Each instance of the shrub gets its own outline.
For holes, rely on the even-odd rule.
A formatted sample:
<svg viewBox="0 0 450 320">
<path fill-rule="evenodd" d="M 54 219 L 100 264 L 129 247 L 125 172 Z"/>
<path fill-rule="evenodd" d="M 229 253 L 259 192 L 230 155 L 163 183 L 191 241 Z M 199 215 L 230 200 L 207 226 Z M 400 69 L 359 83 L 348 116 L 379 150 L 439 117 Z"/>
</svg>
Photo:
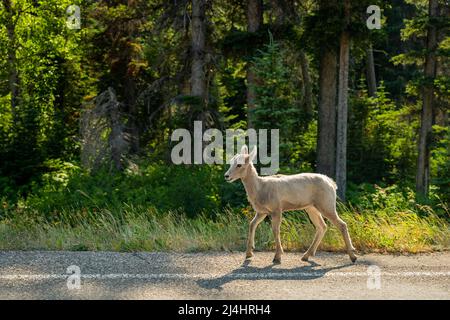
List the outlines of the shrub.
<svg viewBox="0 0 450 320">
<path fill-rule="evenodd" d="M 222 178 L 221 168 L 210 166 L 170 166 L 160 163 L 158 164 L 142 164 L 140 169 L 113 173 L 106 169 L 100 170 L 92 174 L 79 170 L 75 171 L 69 178 L 60 170 L 53 171 L 45 176 L 41 185 L 35 185 L 33 191 L 26 200 L 27 207 L 32 208 L 50 219 L 56 219 L 63 211 L 108 209 L 115 215 L 120 215 L 122 206 L 133 206 L 154 207 L 163 211 L 181 209 L 190 217 L 203 212 L 213 215 L 221 206 L 221 200 L 219 195 L 220 185 Z"/>
</svg>

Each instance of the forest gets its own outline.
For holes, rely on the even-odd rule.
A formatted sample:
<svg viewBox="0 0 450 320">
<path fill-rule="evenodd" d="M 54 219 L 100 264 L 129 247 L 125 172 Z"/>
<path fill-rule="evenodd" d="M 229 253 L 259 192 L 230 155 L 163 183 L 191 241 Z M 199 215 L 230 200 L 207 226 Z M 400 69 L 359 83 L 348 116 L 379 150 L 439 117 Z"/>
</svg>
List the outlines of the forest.
<svg viewBox="0 0 450 320">
<path fill-rule="evenodd" d="M 450 2 L 446 0 L 130 0 L 0 0 L 0 249 L 137 250 L 243 250 L 249 221 L 253 214 L 241 182 L 230 184 L 223 179 L 228 164 L 175 164 L 171 161 L 172 133 L 181 127 L 193 133 L 195 121 L 201 121 L 203 130 L 279 129 L 279 174 L 318 172 L 333 178 L 338 186 L 338 210 L 347 223 L 358 251 L 417 252 L 448 249 L 450 242 Z M 282 237 L 287 250 L 304 250 L 315 230 L 305 213 L 287 213 L 282 224 Z M 322 250 L 341 250 L 343 245 L 337 230 L 332 227 L 324 239 Z M 269 223 L 263 223 L 257 234 L 257 247 L 274 248 Z"/>
</svg>

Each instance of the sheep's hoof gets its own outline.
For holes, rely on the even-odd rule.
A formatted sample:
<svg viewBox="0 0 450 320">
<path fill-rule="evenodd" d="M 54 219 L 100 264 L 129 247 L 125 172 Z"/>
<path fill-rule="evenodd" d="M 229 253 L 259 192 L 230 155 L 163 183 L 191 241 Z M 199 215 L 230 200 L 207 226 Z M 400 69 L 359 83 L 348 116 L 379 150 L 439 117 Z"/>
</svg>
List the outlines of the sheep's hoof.
<svg viewBox="0 0 450 320">
<path fill-rule="evenodd" d="M 246 260 L 251 260 L 253 257 L 254 256 L 253 253 L 247 253 L 246 256 Z"/>
<path fill-rule="evenodd" d="M 281 258 L 274 258 L 273 261 L 274 264 L 281 264 Z"/>
<path fill-rule="evenodd" d="M 307 262 L 309 258 L 309 256 L 307 255 L 303 255 L 301 259 L 303 261 Z"/>
<path fill-rule="evenodd" d="M 353 249 L 348 252 L 350 259 L 352 262 L 353 263 L 357 260 L 357 256 L 355 255 L 356 251 L 357 250 L 353 248 Z"/>
</svg>

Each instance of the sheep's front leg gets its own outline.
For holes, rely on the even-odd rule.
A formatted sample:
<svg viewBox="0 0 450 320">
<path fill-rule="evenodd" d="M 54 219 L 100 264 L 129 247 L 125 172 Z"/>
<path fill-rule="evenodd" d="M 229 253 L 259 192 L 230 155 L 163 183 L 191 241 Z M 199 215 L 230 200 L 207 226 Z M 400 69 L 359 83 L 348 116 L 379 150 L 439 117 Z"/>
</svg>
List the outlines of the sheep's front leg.
<svg viewBox="0 0 450 320">
<path fill-rule="evenodd" d="M 314 239 L 312 243 L 308 249 L 302 257 L 301 260 L 308 261 L 310 256 L 314 256 L 317 249 L 327 229 L 327 226 L 320 213 L 315 207 L 312 206 L 307 208 L 306 209 L 311 221 L 314 225 L 316 229 L 316 233 Z"/>
<path fill-rule="evenodd" d="M 247 244 L 246 259 L 253 257 L 253 253 L 254 247 L 255 249 L 254 242 L 255 232 L 258 225 L 263 221 L 266 216 L 266 214 L 256 213 L 255 217 L 254 217 L 250 223 L 249 230 L 248 239 Z"/>
<path fill-rule="evenodd" d="M 281 256 L 283 253 L 283 249 L 281 243 L 280 235 L 281 217 L 282 217 L 281 212 L 277 212 L 272 214 L 272 229 L 274 236 L 276 247 L 276 251 L 275 256 L 272 262 L 277 264 L 281 263 Z"/>
</svg>

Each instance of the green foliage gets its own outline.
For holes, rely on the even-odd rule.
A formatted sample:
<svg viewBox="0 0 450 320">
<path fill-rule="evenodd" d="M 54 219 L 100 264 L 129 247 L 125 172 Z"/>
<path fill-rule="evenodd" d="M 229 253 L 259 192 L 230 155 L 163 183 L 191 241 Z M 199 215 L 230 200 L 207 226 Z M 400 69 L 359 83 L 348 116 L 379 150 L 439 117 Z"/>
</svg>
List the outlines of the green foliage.
<svg viewBox="0 0 450 320">
<path fill-rule="evenodd" d="M 384 187 L 377 185 L 364 184 L 358 185 L 351 184 L 349 188 L 349 201 L 350 205 L 361 210 L 366 210 L 377 214 L 382 212 L 391 215 L 402 212 L 418 214 L 423 217 L 437 215 L 448 220 L 450 219 L 450 211 L 449 203 L 440 198 L 437 187 L 433 186 L 427 203 L 422 204 L 417 202 L 415 193 L 413 189 L 408 187 L 401 187 L 397 185 L 392 185 Z"/>
<path fill-rule="evenodd" d="M 251 59 L 255 52 L 255 48 L 261 47 L 267 38 L 267 28 L 262 28 L 257 32 L 250 32 L 237 30 L 233 30 L 225 36 L 220 44 L 224 53 L 230 55 L 239 55 L 247 57 L 247 61 Z"/>
<path fill-rule="evenodd" d="M 287 136 L 291 131 L 295 123 L 299 108 L 295 103 L 295 98 L 294 89 L 290 83 L 289 70 L 283 59 L 284 54 L 279 44 L 273 41 L 272 36 L 270 42 L 263 50 L 259 50 L 257 55 L 253 60 L 254 65 L 253 70 L 259 83 L 253 88 L 256 94 L 255 107 L 252 117 L 256 128 L 273 128 L 280 129 L 280 136 Z"/>
<path fill-rule="evenodd" d="M 434 128 L 434 133 L 435 141 L 433 145 L 432 155 L 431 160 L 431 168 L 432 172 L 433 182 L 438 188 L 437 192 L 438 194 L 444 202 L 450 204 L 450 127 L 441 127 L 436 125 Z"/>
<path fill-rule="evenodd" d="M 307 116 L 300 110 L 299 101 L 301 100 L 300 93 L 294 85 L 292 74 L 292 68 L 289 68 L 285 59 L 286 55 L 285 51 L 280 44 L 276 43 L 271 36 L 269 44 L 262 50 L 258 50 L 258 54 L 253 60 L 253 65 L 252 69 L 257 80 L 257 84 L 253 88 L 256 95 L 255 102 L 255 106 L 250 115 L 255 128 L 268 129 L 279 129 L 280 141 L 280 151 L 281 161 L 286 161 L 289 157 L 291 151 L 296 143 L 291 137 L 302 135 L 303 131 L 302 120 L 306 122 Z"/>
<path fill-rule="evenodd" d="M 311 122 L 306 130 L 299 131 L 297 135 L 289 142 L 288 147 L 289 154 L 287 158 L 288 160 L 283 162 L 284 166 L 281 167 L 281 172 L 284 173 L 295 174 L 301 172 L 314 172 L 314 167 L 316 156 L 317 134 L 317 122 Z"/>
<path fill-rule="evenodd" d="M 39 216 L 31 218 L 30 215 L 16 214 L 8 218 L 0 220 L 0 250 L 36 249 L 63 250 L 162 251 L 167 250 L 187 252 L 209 250 L 244 250 L 246 241 L 245 236 L 252 215 L 247 208 L 230 210 L 221 210 L 214 220 L 201 214 L 191 219 L 179 211 L 160 211 L 144 206 L 132 206 L 124 203 L 120 209 L 122 213 L 119 217 L 107 208 L 99 210 L 90 209 L 66 211 L 58 221 L 51 222 Z M 387 194 L 387 190 L 379 189 L 372 195 L 367 208 L 340 205 L 339 210 L 341 216 L 347 223 L 355 247 L 361 252 L 373 251 L 414 253 L 446 249 L 450 243 L 448 223 L 437 217 L 430 208 L 426 216 L 418 214 L 411 203 L 406 203 L 402 196 L 396 193 L 395 198 Z M 281 228 L 281 236 L 285 250 L 306 250 L 316 231 L 303 212 L 293 212 L 285 215 Z M 319 250 L 342 251 L 344 244 L 340 233 L 334 226 L 330 225 Z M 259 228 L 255 240 L 256 248 L 265 250 L 274 248 L 270 223 L 262 222 Z M 400 200 L 400 204 L 395 204 L 395 200 Z"/>
<path fill-rule="evenodd" d="M 76 110 L 81 105 L 82 89 L 84 82 L 81 75 L 78 44 L 80 36 L 66 27 L 64 18 L 66 6 L 77 3 L 77 1 L 52 0 L 48 1 L 12 1 L 12 8 L 10 14 L 6 14 L 2 4 L 0 11 L 4 23 L 0 29 L 0 50 L 3 54 L 0 64 L 3 66 L 0 93 L 0 124 L 2 137 L 0 141 L 0 175 L 7 176 L 7 186 L 0 184 L 0 193 L 14 198 L 17 192 L 22 193 L 29 191 L 29 184 L 46 171 L 45 159 L 63 157 L 70 158 L 77 149 L 73 142 L 78 131 Z M 17 74 L 17 83 L 18 90 L 14 111 L 10 102 L 12 98 L 10 93 L 3 98 L 8 80 L 4 81 L 14 70 Z M 12 34 L 8 34 L 7 27 L 14 20 Z M 17 58 L 15 63 L 4 63 L 10 60 L 13 55 Z"/>
<path fill-rule="evenodd" d="M 191 217 L 204 212 L 210 216 L 214 216 L 214 212 L 220 208 L 221 202 L 219 191 L 220 182 L 224 179 L 222 174 L 217 167 L 201 166 L 169 166 L 161 164 L 146 164 L 140 169 L 128 169 L 123 172 L 111 173 L 108 169 L 101 170 L 90 176 L 71 164 L 58 162 L 60 168 L 45 175 L 42 185 L 35 185 L 34 190 L 27 200 L 26 205 L 36 210 L 50 220 L 58 220 L 63 213 L 73 210 L 92 210 L 97 211 L 107 207 L 115 216 L 120 217 L 122 206 L 130 206 L 155 207 L 163 211 L 181 209 Z"/>
<path fill-rule="evenodd" d="M 219 94 L 222 99 L 222 103 L 219 107 L 219 112 L 224 115 L 223 122 L 227 128 L 238 129 L 245 129 L 247 126 L 247 115 L 245 107 L 246 102 L 245 95 L 246 90 L 245 79 L 245 63 L 237 63 L 229 59 L 225 59 L 220 67 L 221 73 L 217 80 L 219 89 Z"/>
<path fill-rule="evenodd" d="M 341 8 L 337 5 L 337 1 L 330 1 L 327 5 L 324 0 L 324 6 L 317 6 L 317 9 L 305 17 L 303 23 L 307 32 L 303 32 L 303 43 L 307 46 L 314 50 L 323 46 L 330 48 L 336 48 L 338 44 L 339 35 L 343 27 L 343 22 L 342 15 L 337 13 L 337 12 L 341 13 Z"/>
<path fill-rule="evenodd" d="M 359 91 L 359 95 L 352 99 L 350 105 L 349 136 L 349 148 L 348 152 L 349 162 L 349 179 L 355 183 L 383 181 L 390 184 L 394 181 L 411 182 L 414 177 L 415 171 L 416 147 L 414 143 L 418 123 L 416 119 L 409 116 L 410 106 L 397 107 L 388 95 L 382 82 L 375 97 L 368 97 L 367 91 L 363 88 Z"/>
</svg>

